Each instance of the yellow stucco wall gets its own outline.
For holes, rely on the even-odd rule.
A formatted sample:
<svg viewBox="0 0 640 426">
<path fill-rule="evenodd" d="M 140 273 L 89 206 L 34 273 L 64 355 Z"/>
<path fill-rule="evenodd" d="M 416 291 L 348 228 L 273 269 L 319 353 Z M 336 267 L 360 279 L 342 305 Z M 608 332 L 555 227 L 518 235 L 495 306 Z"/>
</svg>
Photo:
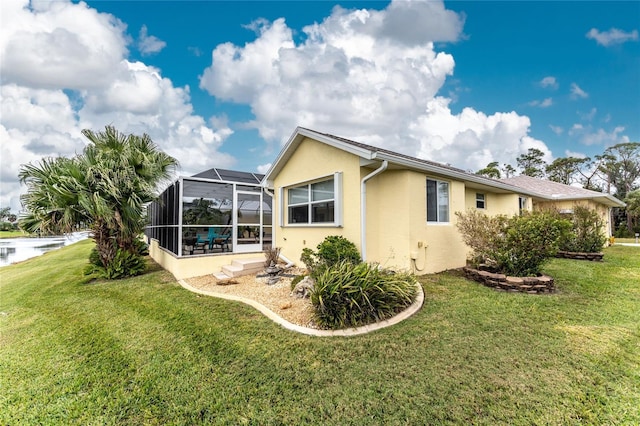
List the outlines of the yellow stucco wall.
<svg viewBox="0 0 640 426">
<path fill-rule="evenodd" d="M 386 267 L 391 267 L 406 270 L 410 270 L 409 246 L 411 231 L 410 215 L 413 210 L 417 194 L 412 192 L 420 189 L 411 188 L 410 172 L 406 170 L 390 170 L 382 173 L 369 180 L 367 186 L 367 260 L 377 262 Z"/>
<path fill-rule="evenodd" d="M 511 216 L 519 214 L 519 195 L 514 193 L 506 194 L 494 193 L 483 190 L 472 188 L 466 188 L 465 193 L 465 202 L 466 210 L 477 210 L 491 216 L 502 214 L 503 215 Z M 481 193 L 485 194 L 485 209 L 476 209 L 476 194 Z M 529 204 L 532 202 L 528 199 Z"/>
<path fill-rule="evenodd" d="M 360 248 L 360 164 L 357 156 L 316 141 L 307 138 L 301 142 L 284 167 L 274 179 L 274 194 L 273 211 L 274 225 L 276 229 L 275 246 L 282 249 L 281 254 L 300 265 L 300 255 L 305 247 L 315 250 L 317 245 L 328 235 L 340 235 L 350 240 Z M 280 226 L 279 220 L 281 204 L 280 199 L 280 188 L 330 176 L 337 172 L 341 172 L 343 185 L 342 191 L 343 221 L 343 227 L 327 226 L 296 226 L 287 225 L 286 192 L 284 190 L 284 226 Z"/>
<path fill-rule="evenodd" d="M 577 205 L 583 206 L 596 211 L 600 216 L 604 223 L 604 227 L 603 231 L 606 236 L 612 236 L 612 231 L 610 221 L 610 210 L 608 206 L 596 202 L 592 200 L 559 200 L 557 201 L 536 201 L 534 204 L 534 209 L 539 210 L 551 209 L 568 210 L 572 210 Z"/>
<path fill-rule="evenodd" d="M 467 249 L 460 237 L 455 226 L 455 211 L 465 211 L 465 192 L 463 183 L 433 176 L 428 177 L 449 182 L 450 223 L 428 223 L 426 208 L 426 185 L 427 175 L 417 172 L 405 170 L 390 170 L 379 175 L 368 181 L 367 196 L 367 256 L 369 261 L 375 261 L 386 267 L 411 271 L 419 275 L 465 266 Z"/>
<path fill-rule="evenodd" d="M 192 256 L 179 258 L 160 247 L 157 240 L 152 239 L 149 243 L 149 255 L 153 259 L 165 269 L 172 273 L 177 280 L 217 273 L 221 271 L 222 266 L 230 265 L 234 259 L 255 258 L 264 258 L 264 253 L 222 254 L 211 254 L 196 256 Z"/>
</svg>

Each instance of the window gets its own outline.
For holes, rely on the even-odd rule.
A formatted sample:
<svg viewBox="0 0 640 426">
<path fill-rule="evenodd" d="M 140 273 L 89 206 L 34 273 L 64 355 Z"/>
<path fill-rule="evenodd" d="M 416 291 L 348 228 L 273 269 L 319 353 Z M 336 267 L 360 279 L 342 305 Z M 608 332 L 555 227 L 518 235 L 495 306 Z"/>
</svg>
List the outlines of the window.
<svg viewBox="0 0 640 426">
<path fill-rule="evenodd" d="M 486 205 L 485 194 L 480 193 L 476 193 L 476 208 L 479 209 L 485 209 L 486 207 Z"/>
<path fill-rule="evenodd" d="M 335 223 L 335 180 L 332 178 L 323 181 L 296 186 L 288 189 L 288 224 L 296 224 Z"/>
<path fill-rule="evenodd" d="M 446 182 L 427 179 L 427 222 L 449 222 L 449 183 Z"/>
<path fill-rule="evenodd" d="M 527 198 L 525 197 L 519 197 L 519 211 L 521 215 L 523 211 L 526 210 L 527 204 Z"/>
</svg>

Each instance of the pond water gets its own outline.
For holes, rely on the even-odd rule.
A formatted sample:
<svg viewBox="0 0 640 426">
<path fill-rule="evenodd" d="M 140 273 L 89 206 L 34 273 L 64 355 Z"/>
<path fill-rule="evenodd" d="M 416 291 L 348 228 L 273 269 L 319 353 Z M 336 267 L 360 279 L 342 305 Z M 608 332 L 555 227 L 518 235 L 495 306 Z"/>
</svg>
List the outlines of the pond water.
<svg viewBox="0 0 640 426">
<path fill-rule="evenodd" d="M 0 267 L 6 266 L 16 262 L 23 261 L 43 254 L 49 251 L 57 249 L 74 243 L 89 237 L 87 232 L 78 232 L 65 236 L 61 236 L 42 238 L 0 238 Z"/>
</svg>

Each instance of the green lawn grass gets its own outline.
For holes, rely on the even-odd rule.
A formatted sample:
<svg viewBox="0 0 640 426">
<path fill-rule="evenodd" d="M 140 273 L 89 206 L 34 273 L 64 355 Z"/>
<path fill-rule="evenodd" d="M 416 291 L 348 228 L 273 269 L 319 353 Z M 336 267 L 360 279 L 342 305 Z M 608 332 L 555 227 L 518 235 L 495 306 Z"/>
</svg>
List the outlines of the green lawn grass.
<svg viewBox="0 0 640 426">
<path fill-rule="evenodd" d="M 155 267 L 145 276 L 118 281 L 86 283 L 81 272 L 92 243 L 85 241 L 0 270 L 0 424 L 404 424 L 545 424 L 639 424 L 640 416 L 640 248 L 617 246 L 605 249 L 605 262 L 595 263 L 562 259 L 553 259 L 544 271 L 557 278 L 558 294 L 547 296 L 501 293 L 467 281 L 455 272 L 421 278 L 426 294 L 422 311 L 400 324 L 365 335 L 346 338 L 320 338 L 300 335 L 277 326 L 248 305 L 192 294 L 176 284 L 171 275 Z"/>
<path fill-rule="evenodd" d="M 26 237 L 29 235 L 28 234 L 20 230 L 16 230 L 12 231 L 0 231 L 0 238 L 9 238 Z"/>
<path fill-rule="evenodd" d="M 615 243 L 636 243 L 636 239 L 634 238 L 615 238 Z"/>
</svg>

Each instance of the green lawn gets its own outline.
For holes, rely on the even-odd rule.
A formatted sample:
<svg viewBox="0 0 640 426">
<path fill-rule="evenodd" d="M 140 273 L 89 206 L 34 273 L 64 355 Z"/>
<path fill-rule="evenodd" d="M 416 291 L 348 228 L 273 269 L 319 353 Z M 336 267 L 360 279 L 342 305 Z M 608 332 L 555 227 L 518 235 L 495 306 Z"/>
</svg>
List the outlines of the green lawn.
<svg viewBox="0 0 640 426">
<path fill-rule="evenodd" d="M 81 272 L 92 243 L 85 241 L 0 270 L 0 424 L 354 424 L 523 424 L 640 424 L 640 248 L 619 246 L 606 249 L 604 263 L 554 259 L 545 270 L 556 278 L 559 292 L 551 296 L 501 293 L 467 281 L 454 272 L 424 278 L 425 304 L 420 312 L 405 322 L 367 335 L 347 338 L 316 338 L 284 330 L 246 305 L 192 294 L 178 286 L 169 274 L 157 269 L 141 277 L 113 282 L 85 283 Z"/>
<path fill-rule="evenodd" d="M 28 234 L 20 230 L 17 230 L 13 231 L 0 231 L 0 238 L 9 238 L 26 237 L 29 235 Z"/>
<path fill-rule="evenodd" d="M 636 243 L 636 242 L 635 238 L 615 238 L 615 243 Z"/>
</svg>

